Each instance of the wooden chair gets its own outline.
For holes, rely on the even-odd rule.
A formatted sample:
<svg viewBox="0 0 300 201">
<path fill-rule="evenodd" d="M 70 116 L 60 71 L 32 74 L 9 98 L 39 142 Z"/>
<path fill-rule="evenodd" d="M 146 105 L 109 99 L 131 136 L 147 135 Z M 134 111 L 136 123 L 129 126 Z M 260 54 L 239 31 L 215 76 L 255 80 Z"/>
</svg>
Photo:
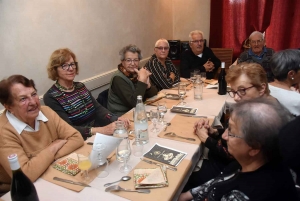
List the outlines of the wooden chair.
<svg viewBox="0 0 300 201">
<path fill-rule="evenodd" d="M 217 58 L 219 58 L 221 62 L 225 62 L 225 69 L 226 71 L 230 68 L 229 67 L 232 63 L 233 49 L 231 48 L 211 48 L 211 49 Z M 217 79 L 219 74 L 221 70 L 221 67 L 220 69 L 219 67 L 218 72 L 215 77 Z"/>
</svg>

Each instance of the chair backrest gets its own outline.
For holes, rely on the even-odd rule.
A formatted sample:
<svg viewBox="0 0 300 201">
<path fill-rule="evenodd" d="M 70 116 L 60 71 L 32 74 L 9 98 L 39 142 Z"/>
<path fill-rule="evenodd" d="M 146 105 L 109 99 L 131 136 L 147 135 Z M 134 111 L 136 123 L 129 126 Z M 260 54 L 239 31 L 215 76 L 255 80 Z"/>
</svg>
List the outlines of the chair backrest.
<svg viewBox="0 0 300 201">
<path fill-rule="evenodd" d="M 107 89 L 103 91 L 99 94 L 97 99 L 96 99 L 98 103 L 100 103 L 103 107 L 107 108 L 108 94 L 109 89 Z"/>
<path fill-rule="evenodd" d="M 233 49 L 231 48 L 211 48 L 211 49 L 217 58 L 219 58 L 221 62 L 225 62 L 225 69 L 229 69 L 229 67 L 232 63 Z"/>
</svg>

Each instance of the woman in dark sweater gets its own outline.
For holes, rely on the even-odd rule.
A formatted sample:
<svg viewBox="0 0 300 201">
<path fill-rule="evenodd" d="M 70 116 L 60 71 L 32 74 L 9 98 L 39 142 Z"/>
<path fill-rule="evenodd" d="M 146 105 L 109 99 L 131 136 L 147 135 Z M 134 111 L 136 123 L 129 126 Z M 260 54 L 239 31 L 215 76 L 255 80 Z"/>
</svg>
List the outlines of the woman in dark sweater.
<svg viewBox="0 0 300 201">
<path fill-rule="evenodd" d="M 222 136 L 227 142 L 228 147 L 228 151 L 236 160 L 224 169 L 220 175 L 197 187 L 193 188 L 186 192 L 181 194 L 179 201 L 192 200 L 203 200 L 212 201 L 221 200 L 223 201 L 236 200 L 244 201 L 249 200 L 261 201 L 278 200 L 297 200 L 297 196 L 295 186 L 290 172 L 288 168 L 281 163 L 280 158 L 278 139 L 278 134 L 280 130 L 292 117 L 287 110 L 282 107 L 279 103 L 264 98 L 246 101 L 238 103 L 234 106 L 229 122 L 229 126 Z M 197 130 L 204 130 L 205 128 L 197 126 Z"/>
<path fill-rule="evenodd" d="M 55 111 L 64 120 L 80 132 L 84 139 L 90 137 L 96 133 L 108 134 L 113 134 L 115 127 L 114 121 L 119 120 L 124 121 L 127 127 L 129 123 L 128 120 L 119 118 L 101 105 L 94 99 L 90 92 L 82 82 L 74 82 L 75 77 L 79 71 L 79 66 L 75 55 L 70 49 L 65 48 L 63 49 L 59 49 L 54 51 L 51 56 L 47 67 L 48 77 L 56 82 L 44 95 L 44 103 Z"/>
</svg>

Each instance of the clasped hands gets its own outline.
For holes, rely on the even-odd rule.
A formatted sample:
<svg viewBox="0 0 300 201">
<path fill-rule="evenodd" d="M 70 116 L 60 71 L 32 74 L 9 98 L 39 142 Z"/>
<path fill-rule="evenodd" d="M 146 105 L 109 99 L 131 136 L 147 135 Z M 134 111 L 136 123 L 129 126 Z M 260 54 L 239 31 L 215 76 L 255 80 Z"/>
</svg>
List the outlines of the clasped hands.
<svg viewBox="0 0 300 201">
<path fill-rule="evenodd" d="M 147 89 L 151 87 L 150 79 L 150 75 L 153 74 L 145 68 L 141 68 L 140 70 L 136 69 L 134 69 L 137 74 L 138 74 L 138 78 L 137 78 L 139 81 L 144 83 L 147 84 Z"/>
<path fill-rule="evenodd" d="M 204 66 L 207 72 L 212 72 L 214 69 L 214 63 L 209 60 L 202 66 Z"/>
<path fill-rule="evenodd" d="M 197 135 L 201 142 L 205 143 L 205 142 L 209 136 L 209 134 L 213 134 L 215 131 L 209 124 L 209 120 L 200 119 L 199 121 L 195 122 L 194 127 L 194 134 Z"/>
</svg>

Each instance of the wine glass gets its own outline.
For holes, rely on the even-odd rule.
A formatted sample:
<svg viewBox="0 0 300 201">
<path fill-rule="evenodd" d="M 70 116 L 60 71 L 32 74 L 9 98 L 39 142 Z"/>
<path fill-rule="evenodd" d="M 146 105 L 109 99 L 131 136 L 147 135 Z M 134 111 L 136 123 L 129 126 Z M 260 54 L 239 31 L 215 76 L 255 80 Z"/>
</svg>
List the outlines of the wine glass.
<svg viewBox="0 0 300 201">
<path fill-rule="evenodd" d="M 97 153 L 98 164 L 96 169 L 97 169 L 98 172 L 97 177 L 100 178 L 104 178 L 108 176 L 109 174 L 109 172 L 107 170 L 108 163 L 107 159 L 103 159 L 103 157 L 102 153 L 104 149 L 105 151 L 106 145 L 101 143 L 96 143 L 93 147 L 93 152 L 94 150 L 96 154 Z"/>
<path fill-rule="evenodd" d="M 194 76 L 197 77 L 195 76 L 200 75 L 200 70 L 199 69 L 195 69 L 194 72 Z"/>
<path fill-rule="evenodd" d="M 167 111 L 166 102 L 164 101 L 160 101 L 159 103 L 158 101 L 157 109 L 159 113 L 159 123 L 160 121 L 162 125 L 165 125 L 166 123 L 164 120 L 164 116 Z"/>
<path fill-rule="evenodd" d="M 200 74 L 202 82 L 205 82 L 206 78 L 206 72 L 201 72 Z"/>
<path fill-rule="evenodd" d="M 150 118 L 153 124 L 153 128 L 150 130 L 155 133 L 159 131 L 158 130 L 156 127 L 157 121 L 158 123 L 159 114 L 157 109 L 151 109 L 150 112 Z"/>
<path fill-rule="evenodd" d="M 178 86 L 178 93 L 181 99 L 181 101 L 180 105 L 183 106 L 187 103 L 185 101 L 184 103 L 184 98 L 186 94 L 186 83 L 180 82 Z"/>
<path fill-rule="evenodd" d="M 117 148 L 117 156 L 124 160 L 124 165 L 121 165 L 119 169 L 121 171 L 119 172 L 125 173 L 129 172 L 132 168 L 131 166 L 127 164 L 127 160 L 129 159 L 131 152 L 130 145 L 129 141 L 130 142 L 128 138 L 124 138 L 121 142 Z"/>
<path fill-rule="evenodd" d="M 190 80 L 193 84 L 194 83 L 196 78 L 194 72 L 190 72 Z"/>
<path fill-rule="evenodd" d="M 89 182 L 90 180 L 89 173 L 88 175 L 88 170 L 91 168 L 92 164 L 88 156 L 80 155 L 82 154 L 77 154 L 78 160 L 78 166 L 80 170 L 84 172 L 84 180 L 85 182 Z"/>
</svg>

